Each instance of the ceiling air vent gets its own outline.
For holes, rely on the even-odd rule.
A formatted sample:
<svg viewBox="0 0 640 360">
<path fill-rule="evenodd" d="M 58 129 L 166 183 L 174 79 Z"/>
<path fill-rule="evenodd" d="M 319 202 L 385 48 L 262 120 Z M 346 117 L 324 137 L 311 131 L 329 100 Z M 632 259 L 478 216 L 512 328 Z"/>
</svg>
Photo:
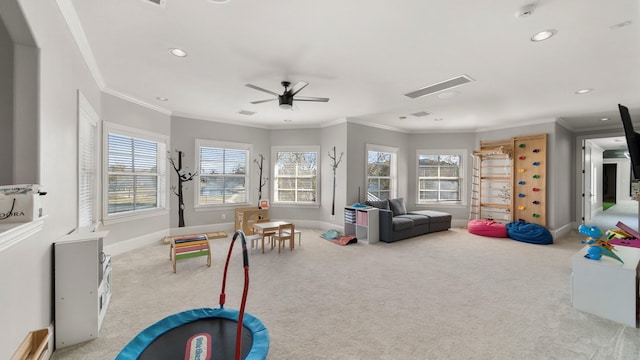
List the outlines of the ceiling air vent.
<svg viewBox="0 0 640 360">
<path fill-rule="evenodd" d="M 250 116 L 255 114 L 255 112 L 246 110 L 241 110 L 237 113 L 240 114 Z"/>
<path fill-rule="evenodd" d="M 421 112 L 412 113 L 411 115 L 415 116 L 416 117 L 423 117 L 428 115 L 431 114 L 425 111 L 419 111 Z"/>
<path fill-rule="evenodd" d="M 411 98 L 417 98 L 428 95 L 438 92 L 456 87 L 472 81 L 474 80 L 466 75 L 462 75 L 457 77 L 431 85 L 409 93 L 404 95 Z"/>
<path fill-rule="evenodd" d="M 143 0 L 146 2 L 161 6 L 161 7 L 165 7 L 166 5 L 166 0 Z"/>
</svg>

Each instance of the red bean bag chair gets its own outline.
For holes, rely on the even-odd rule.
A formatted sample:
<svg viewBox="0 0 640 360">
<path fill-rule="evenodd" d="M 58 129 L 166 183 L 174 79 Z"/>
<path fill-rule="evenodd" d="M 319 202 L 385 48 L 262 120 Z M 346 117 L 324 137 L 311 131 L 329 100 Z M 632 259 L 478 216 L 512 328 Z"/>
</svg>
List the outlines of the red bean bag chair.
<svg viewBox="0 0 640 360">
<path fill-rule="evenodd" d="M 470 220 L 467 226 L 468 232 L 474 234 L 483 236 L 501 238 L 505 238 L 509 237 L 508 232 L 505 225 L 488 219 L 478 219 L 474 220 Z"/>
</svg>

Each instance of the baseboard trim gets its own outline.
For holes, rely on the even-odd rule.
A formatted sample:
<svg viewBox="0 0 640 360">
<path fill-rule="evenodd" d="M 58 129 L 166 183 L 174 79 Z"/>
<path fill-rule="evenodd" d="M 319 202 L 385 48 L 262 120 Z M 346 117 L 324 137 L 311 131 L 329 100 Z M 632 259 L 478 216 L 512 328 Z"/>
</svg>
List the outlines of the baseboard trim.
<svg viewBox="0 0 640 360">
<path fill-rule="evenodd" d="M 578 228 L 576 227 L 578 226 L 573 223 L 569 223 L 557 229 L 551 230 L 550 231 L 551 235 L 552 234 L 553 239 L 557 239 L 570 233 L 572 229 Z"/>
<path fill-rule="evenodd" d="M 160 242 L 165 237 L 170 235 L 169 229 L 148 234 L 118 242 L 114 244 L 105 245 L 103 251 L 110 255 L 119 255 L 127 252 L 133 250 L 149 245 L 155 244 Z"/>
</svg>

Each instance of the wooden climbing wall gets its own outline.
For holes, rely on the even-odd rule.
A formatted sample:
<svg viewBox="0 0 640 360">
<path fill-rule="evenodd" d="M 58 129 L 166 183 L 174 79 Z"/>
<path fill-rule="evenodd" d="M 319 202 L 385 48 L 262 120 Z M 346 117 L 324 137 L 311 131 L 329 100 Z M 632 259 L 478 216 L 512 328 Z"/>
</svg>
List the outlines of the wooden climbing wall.
<svg viewBox="0 0 640 360">
<path fill-rule="evenodd" d="M 513 158 L 513 190 L 513 220 L 516 221 L 521 219 L 528 222 L 546 226 L 546 207 L 547 185 L 546 167 L 547 163 L 547 134 L 513 138 L 513 149 L 514 153 Z"/>
</svg>

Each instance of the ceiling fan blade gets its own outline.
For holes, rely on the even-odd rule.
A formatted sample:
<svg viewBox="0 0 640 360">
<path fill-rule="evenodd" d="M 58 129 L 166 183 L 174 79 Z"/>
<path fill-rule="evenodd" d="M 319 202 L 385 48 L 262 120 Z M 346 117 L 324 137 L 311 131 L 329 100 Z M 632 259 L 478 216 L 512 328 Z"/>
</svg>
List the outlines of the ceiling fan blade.
<svg viewBox="0 0 640 360">
<path fill-rule="evenodd" d="M 257 86 L 252 84 L 246 84 L 246 86 L 256 90 L 261 91 L 277 96 L 281 95 L 279 94 L 274 92 Z"/>
<path fill-rule="evenodd" d="M 292 96 L 296 95 L 299 92 L 307 86 L 310 84 L 304 81 L 298 81 L 293 87 L 291 90 L 292 92 Z"/>
<path fill-rule="evenodd" d="M 294 101 L 306 101 L 323 102 L 328 102 L 329 100 L 329 98 L 314 97 L 296 97 L 295 96 Z"/>
<path fill-rule="evenodd" d="M 278 99 L 276 98 L 271 98 L 273 99 L 269 99 L 257 101 L 252 101 L 251 104 L 258 104 L 266 102 L 268 102 L 273 101 Z"/>
</svg>

